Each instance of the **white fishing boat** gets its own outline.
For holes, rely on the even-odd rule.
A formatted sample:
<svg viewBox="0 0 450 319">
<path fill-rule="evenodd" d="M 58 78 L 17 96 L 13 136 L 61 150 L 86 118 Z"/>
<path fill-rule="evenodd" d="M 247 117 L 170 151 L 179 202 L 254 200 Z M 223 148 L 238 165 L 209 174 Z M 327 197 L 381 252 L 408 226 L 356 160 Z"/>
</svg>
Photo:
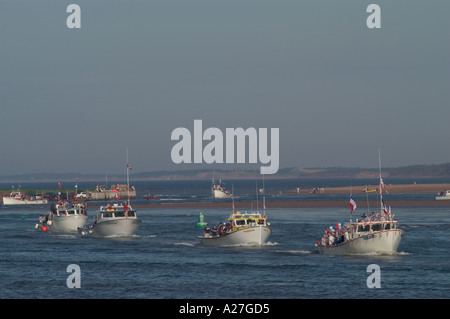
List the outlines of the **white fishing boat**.
<svg viewBox="0 0 450 319">
<path fill-rule="evenodd" d="M 328 228 L 323 235 L 321 241 L 317 241 L 316 244 L 320 253 L 326 255 L 348 255 L 371 254 L 395 254 L 404 235 L 404 231 L 398 228 L 398 221 L 395 220 L 390 208 L 387 209 L 382 198 L 384 187 L 380 168 L 380 202 L 381 212 L 376 214 L 364 215 L 364 220 L 352 222 L 351 218 L 349 223 L 336 223 Z M 355 201 L 351 198 L 350 202 L 351 214 L 356 207 Z"/>
<path fill-rule="evenodd" d="M 232 196 L 231 192 L 227 189 L 225 187 L 220 180 L 217 184 L 213 178 L 212 183 L 211 194 L 213 198 L 223 198 L 221 199 L 227 198 L 231 198 Z"/>
<path fill-rule="evenodd" d="M 318 247 L 319 253 L 326 255 L 347 255 L 370 254 L 395 254 L 405 233 L 397 227 L 398 222 L 389 214 L 379 218 L 376 215 L 372 216 L 367 216 L 361 221 L 347 223 L 343 223 L 339 226 L 326 230 L 321 241 L 316 242 L 316 246 Z"/>
<path fill-rule="evenodd" d="M 48 214 L 40 216 L 38 225 L 36 224 L 35 228 L 54 233 L 76 233 L 78 230 L 78 228 L 85 226 L 88 220 L 87 211 L 87 207 L 85 203 L 77 204 L 70 204 L 68 203 L 57 205 L 53 203 Z"/>
<path fill-rule="evenodd" d="M 270 223 L 267 222 L 267 217 L 258 212 L 248 213 L 242 213 L 235 211 L 228 217 L 226 224 L 220 224 L 218 228 L 213 227 L 212 229 L 206 228 L 203 236 L 198 236 L 200 244 L 210 246 L 250 245 L 261 245 L 265 243 L 271 234 Z"/>
<path fill-rule="evenodd" d="M 30 196 L 32 195 L 25 195 L 23 194 L 19 191 L 13 191 L 8 195 L 4 195 L 3 198 L 3 204 L 6 205 L 22 205 L 43 204 L 47 204 L 48 200 L 40 195 Z"/>
<path fill-rule="evenodd" d="M 117 237 L 128 237 L 136 235 L 142 222 L 141 220 L 137 218 L 136 211 L 125 202 L 124 204 L 120 205 L 116 203 L 105 206 L 101 206 L 99 210 L 95 215 L 93 225 L 82 228 L 79 230 L 82 235 L 86 235 L 98 238 Z"/>
<path fill-rule="evenodd" d="M 450 200 L 450 190 L 445 190 L 447 191 L 438 193 L 436 197 L 434 198 L 437 200 Z"/>
<path fill-rule="evenodd" d="M 142 222 L 141 220 L 137 218 L 136 211 L 130 206 L 129 170 L 131 170 L 131 166 L 128 161 L 128 150 L 127 153 L 127 177 L 128 201 L 126 201 L 121 204 L 116 203 L 105 206 L 101 206 L 95 215 L 93 225 L 87 226 L 78 230 L 82 236 L 90 236 L 99 238 L 118 237 L 130 237 L 136 235 Z"/>
</svg>

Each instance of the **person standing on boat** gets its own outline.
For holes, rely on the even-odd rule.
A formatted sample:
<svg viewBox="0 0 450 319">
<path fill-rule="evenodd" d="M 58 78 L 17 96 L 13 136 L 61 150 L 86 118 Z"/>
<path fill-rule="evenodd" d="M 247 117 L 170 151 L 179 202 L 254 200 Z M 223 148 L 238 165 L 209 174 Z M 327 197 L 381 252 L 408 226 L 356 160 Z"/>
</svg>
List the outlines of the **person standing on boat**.
<svg viewBox="0 0 450 319">
<path fill-rule="evenodd" d="M 344 241 L 347 242 L 348 242 L 350 238 L 348 237 L 350 236 L 349 233 L 349 229 L 347 226 L 347 228 L 344 232 Z"/>
<path fill-rule="evenodd" d="M 322 237 L 321 245 L 322 244 L 324 246 L 326 246 L 328 242 L 328 239 L 326 231 L 325 233 Z"/>
<path fill-rule="evenodd" d="M 125 201 L 123 206 L 124 208 L 125 213 L 125 217 L 128 217 L 128 206 L 126 201 Z"/>
<path fill-rule="evenodd" d="M 328 238 L 328 244 L 331 246 L 333 246 L 335 242 L 335 238 L 332 233 L 331 231 Z"/>
<path fill-rule="evenodd" d="M 215 237 L 219 234 L 218 233 L 216 225 L 213 225 L 213 228 L 211 230 L 211 234 L 214 238 Z"/>
<path fill-rule="evenodd" d="M 206 226 L 204 230 L 204 236 L 206 237 L 210 237 L 211 235 L 211 229 L 207 223 Z"/>
</svg>

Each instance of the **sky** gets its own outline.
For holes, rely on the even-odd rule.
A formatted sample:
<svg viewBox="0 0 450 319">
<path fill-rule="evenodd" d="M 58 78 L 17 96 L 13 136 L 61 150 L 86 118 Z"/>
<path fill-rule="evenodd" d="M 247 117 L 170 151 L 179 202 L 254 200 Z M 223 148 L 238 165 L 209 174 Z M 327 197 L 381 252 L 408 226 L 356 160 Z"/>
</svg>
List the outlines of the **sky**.
<svg viewBox="0 0 450 319">
<path fill-rule="evenodd" d="M 450 102 L 450 2 L 445 0 L 416 1 L 298 0 L 136 0 L 122 1 L 90 0 L 50 1 L 0 0 L 0 175 L 44 173 L 125 173 L 127 154 L 134 171 L 142 172 L 206 168 L 229 169 L 243 166 L 236 164 L 174 164 L 170 153 L 177 141 L 171 140 L 172 131 L 182 126 L 194 133 L 194 120 L 202 120 L 203 128 L 215 127 L 225 132 L 227 128 L 279 128 L 279 167 L 378 167 L 378 149 L 384 167 L 450 163 L 449 135 Z M 381 28 L 368 29 L 366 7 L 372 3 L 380 5 Z M 81 28 L 68 28 L 66 22 L 70 14 L 65 10 L 73 2 L 81 7 Z"/>
</svg>

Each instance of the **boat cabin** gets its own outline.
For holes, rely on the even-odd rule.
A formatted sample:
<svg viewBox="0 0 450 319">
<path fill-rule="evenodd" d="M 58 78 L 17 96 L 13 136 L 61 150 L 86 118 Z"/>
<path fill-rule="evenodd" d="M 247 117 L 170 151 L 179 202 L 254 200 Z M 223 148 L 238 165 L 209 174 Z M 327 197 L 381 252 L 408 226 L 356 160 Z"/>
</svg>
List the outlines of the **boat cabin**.
<svg viewBox="0 0 450 319">
<path fill-rule="evenodd" d="M 236 212 L 231 214 L 228 220 L 231 224 L 234 230 L 247 227 L 266 226 L 267 226 L 267 218 L 265 215 L 261 217 L 261 214 L 257 212 L 253 213 L 244 213 L 242 214 L 238 212 Z"/>
<path fill-rule="evenodd" d="M 127 206 L 116 204 L 112 204 L 114 205 L 102 206 L 101 206 L 98 213 L 97 214 L 97 218 L 122 218 L 126 217 L 131 218 L 136 218 L 136 212 L 130 207 L 132 206 Z"/>
<path fill-rule="evenodd" d="M 80 204 L 72 205 L 68 203 L 63 203 L 65 204 L 58 205 L 52 204 L 52 205 L 49 212 L 48 217 L 49 220 L 53 220 L 57 218 L 58 217 L 68 216 L 85 215 L 87 214 L 87 207 L 83 205 Z"/>
<path fill-rule="evenodd" d="M 4 195 L 3 197 L 7 197 L 16 199 L 21 200 L 25 198 L 25 196 L 20 193 L 22 192 L 12 192 L 8 195 Z"/>
<path fill-rule="evenodd" d="M 396 224 L 397 226 L 398 221 L 390 220 L 383 221 L 383 220 L 368 222 L 366 221 L 358 222 L 358 219 L 355 224 L 349 224 L 354 227 L 354 233 L 358 234 L 359 233 L 367 233 L 380 231 L 387 230 L 396 229 Z"/>
<path fill-rule="evenodd" d="M 58 209 L 56 215 L 59 216 L 79 215 L 85 215 L 85 212 L 77 209 L 78 208 L 68 208 L 66 209 Z"/>
</svg>

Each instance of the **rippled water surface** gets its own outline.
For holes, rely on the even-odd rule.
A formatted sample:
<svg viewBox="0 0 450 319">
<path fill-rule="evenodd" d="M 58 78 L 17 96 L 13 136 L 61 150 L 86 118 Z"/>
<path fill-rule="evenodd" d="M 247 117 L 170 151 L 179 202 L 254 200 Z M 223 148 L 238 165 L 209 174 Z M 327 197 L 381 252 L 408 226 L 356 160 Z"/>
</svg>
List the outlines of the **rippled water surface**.
<svg viewBox="0 0 450 319">
<path fill-rule="evenodd" d="M 377 256 L 327 257 L 318 254 L 314 245 L 328 225 L 348 219 L 348 208 L 272 208 L 267 211 L 273 233 L 264 247 L 241 246 L 233 247 L 204 247 L 199 245 L 196 237 L 203 231 L 195 226 L 199 211 L 191 208 L 141 208 L 138 213 L 143 222 L 137 236 L 129 239 L 105 239 L 83 238 L 76 235 L 55 235 L 34 229 L 38 217 L 47 208 L 12 208 L 2 207 L 0 229 L 0 297 L 6 298 L 238 298 L 450 298 L 450 212 L 448 207 L 400 207 L 393 209 L 406 234 L 395 256 Z M 379 264 L 381 273 L 381 289 L 368 289 L 366 282 L 369 275 L 367 268 L 369 264 Z M 224 220 L 230 212 L 227 208 L 201 209 L 208 223 L 213 224 Z M 70 274 L 66 269 L 71 263 L 80 266 L 81 288 L 68 289 L 66 281 Z"/>
</svg>

